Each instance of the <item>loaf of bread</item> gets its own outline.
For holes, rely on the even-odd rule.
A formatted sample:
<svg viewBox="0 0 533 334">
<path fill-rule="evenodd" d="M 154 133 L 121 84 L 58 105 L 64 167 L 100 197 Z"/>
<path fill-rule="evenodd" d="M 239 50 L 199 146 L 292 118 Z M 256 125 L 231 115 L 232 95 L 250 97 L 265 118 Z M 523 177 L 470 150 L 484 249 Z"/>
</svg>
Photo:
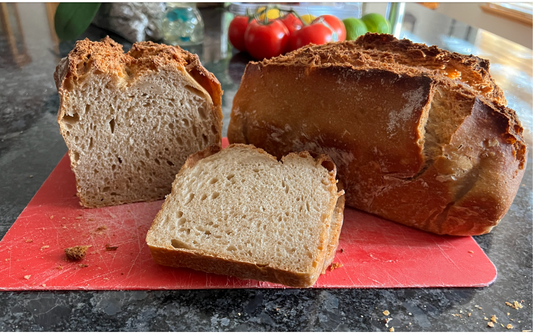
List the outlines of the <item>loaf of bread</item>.
<svg viewBox="0 0 533 334">
<path fill-rule="evenodd" d="M 58 121 L 61 133 L 67 145 L 72 169 L 76 177 L 77 193 L 84 207 L 97 207 L 161 199 L 170 192 L 172 181 L 189 155 L 213 145 L 221 145 L 222 118 L 221 107 L 221 89 L 218 80 L 202 66 L 197 56 L 177 47 L 145 42 L 134 44 L 130 51 L 125 54 L 121 45 L 107 37 L 100 42 L 78 41 L 74 49 L 59 63 L 54 76 L 60 98 Z"/>
<path fill-rule="evenodd" d="M 210 148 L 191 156 L 186 162 L 174 181 L 171 194 L 167 198 L 147 234 L 146 241 L 156 262 L 164 266 L 185 267 L 207 272 L 278 283 L 295 287 L 307 287 L 312 286 L 334 257 L 343 220 L 344 200 L 343 191 L 338 191 L 335 166 L 327 156 L 321 155 L 315 158 L 306 152 L 292 153 L 279 160 L 263 151 L 252 146 L 236 144 L 220 151 L 218 147 Z"/>
<path fill-rule="evenodd" d="M 472 56 L 465 56 L 395 38 L 388 35 L 368 34 L 356 40 L 301 48 L 286 55 L 248 64 L 239 89 L 235 96 L 228 132 L 229 143 L 253 144 L 278 157 L 294 150 L 328 154 L 337 166 L 338 176 L 346 192 L 346 205 L 410 226 L 439 234 L 460 235 L 477 235 L 487 233 L 500 221 L 511 205 L 525 170 L 526 160 L 526 146 L 522 136 L 522 128 L 514 111 L 504 106 L 505 96 L 490 77 L 488 61 Z"/>
</svg>

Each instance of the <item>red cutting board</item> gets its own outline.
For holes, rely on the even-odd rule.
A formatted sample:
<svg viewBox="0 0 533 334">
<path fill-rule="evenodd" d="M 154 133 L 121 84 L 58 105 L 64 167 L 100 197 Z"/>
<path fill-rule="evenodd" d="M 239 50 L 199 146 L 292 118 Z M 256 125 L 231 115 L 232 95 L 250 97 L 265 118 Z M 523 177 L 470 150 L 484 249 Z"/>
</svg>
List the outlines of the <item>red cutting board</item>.
<svg viewBox="0 0 533 334">
<path fill-rule="evenodd" d="M 74 176 L 70 169 L 69 158 L 65 155 L 0 243 L 0 290 L 131 290 L 253 288 L 281 288 L 281 285 L 203 273 L 192 270 L 165 267 L 155 264 L 152 260 L 144 238 L 153 220 L 163 201 L 131 204 L 98 209 L 85 209 L 80 206 L 76 193 Z M 334 262 L 341 263 L 341 267 L 321 275 L 316 284 L 315 288 L 395 288 L 418 287 L 480 287 L 490 285 L 496 278 L 497 270 L 474 240 L 470 237 L 439 236 L 406 227 L 347 207 L 339 245 Z M 77 245 L 92 245 L 85 259 L 78 263 L 67 262 L 63 249 Z M 119 247 L 115 250 L 106 250 L 106 245 Z"/>
</svg>

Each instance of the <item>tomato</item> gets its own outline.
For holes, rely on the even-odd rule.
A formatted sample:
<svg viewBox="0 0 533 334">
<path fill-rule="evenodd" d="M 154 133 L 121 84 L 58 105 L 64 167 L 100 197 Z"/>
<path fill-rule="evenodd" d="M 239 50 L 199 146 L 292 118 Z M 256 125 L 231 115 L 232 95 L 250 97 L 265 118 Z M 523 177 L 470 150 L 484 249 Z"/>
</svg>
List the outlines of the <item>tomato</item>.
<svg viewBox="0 0 533 334">
<path fill-rule="evenodd" d="M 312 22 L 318 22 L 322 19 L 324 22 L 325 20 L 326 25 L 329 25 L 337 35 L 337 37 L 336 41 L 344 41 L 346 38 L 346 30 L 344 24 L 341 20 L 336 17 L 332 15 L 321 15 Z"/>
<path fill-rule="evenodd" d="M 231 43 L 237 50 L 242 51 L 246 51 L 244 39 L 245 31 L 248 26 L 249 22 L 249 18 L 246 16 L 235 16 L 231 22 L 229 26 L 228 32 L 228 36 Z"/>
<path fill-rule="evenodd" d="M 289 35 L 293 34 L 296 30 L 300 30 L 301 29 L 303 25 L 302 21 L 293 14 L 289 13 L 280 19 L 288 29 L 289 33 Z"/>
<path fill-rule="evenodd" d="M 290 37 L 289 45 L 288 47 L 289 51 L 295 50 L 301 47 L 312 43 L 318 45 L 327 43 L 335 41 L 335 35 L 331 28 L 327 26 L 320 22 L 316 22 L 310 25 L 302 27 L 301 29 L 294 32 Z"/>
<path fill-rule="evenodd" d="M 261 60 L 265 58 L 270 58 L 284 53 L 289 37 L 289 32 L 287 28 L 280 20 L 275 20 L 262 25 L 254 19 L 249 24 L 246 30 L 244 38 L 246 49 L 251 56 L 257 60 Z"/>
</svg>

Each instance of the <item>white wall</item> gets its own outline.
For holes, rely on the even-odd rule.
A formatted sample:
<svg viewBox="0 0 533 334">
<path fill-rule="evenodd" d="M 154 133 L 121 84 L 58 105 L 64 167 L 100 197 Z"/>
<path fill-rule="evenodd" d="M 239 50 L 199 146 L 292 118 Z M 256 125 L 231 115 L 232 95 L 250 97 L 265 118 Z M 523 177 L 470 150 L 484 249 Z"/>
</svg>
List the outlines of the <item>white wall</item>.
<svg viewBox="0 0 533 334">
<path fill-rule="evenodd" d="M 440 3 L 436 11 L 450 17 L 468 24 L 488 31 L 529 48 L 533 48 L 533 29 L 529 26 L 498 16 L 493 15 L 482 11 L 480 6 L 486 3 L 477 2 L 479 3 Z"/>
</svg>

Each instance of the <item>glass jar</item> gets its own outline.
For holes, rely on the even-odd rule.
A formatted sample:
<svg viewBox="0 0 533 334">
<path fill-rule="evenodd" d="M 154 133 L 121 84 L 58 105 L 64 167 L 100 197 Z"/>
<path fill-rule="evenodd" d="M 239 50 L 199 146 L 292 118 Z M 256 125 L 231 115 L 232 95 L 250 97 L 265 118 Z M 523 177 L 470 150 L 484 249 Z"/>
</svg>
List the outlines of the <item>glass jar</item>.
<svg viewBox="0 0 533 334">
<path fill-rule="evenodd" d="M 166 13 L 161 26 L 164 40 L 168 44 L 184 46 L 202 44 L 204 37 L 204 23 L 200 13 L 194 3 L 167 3 Z"/>
</svg>

